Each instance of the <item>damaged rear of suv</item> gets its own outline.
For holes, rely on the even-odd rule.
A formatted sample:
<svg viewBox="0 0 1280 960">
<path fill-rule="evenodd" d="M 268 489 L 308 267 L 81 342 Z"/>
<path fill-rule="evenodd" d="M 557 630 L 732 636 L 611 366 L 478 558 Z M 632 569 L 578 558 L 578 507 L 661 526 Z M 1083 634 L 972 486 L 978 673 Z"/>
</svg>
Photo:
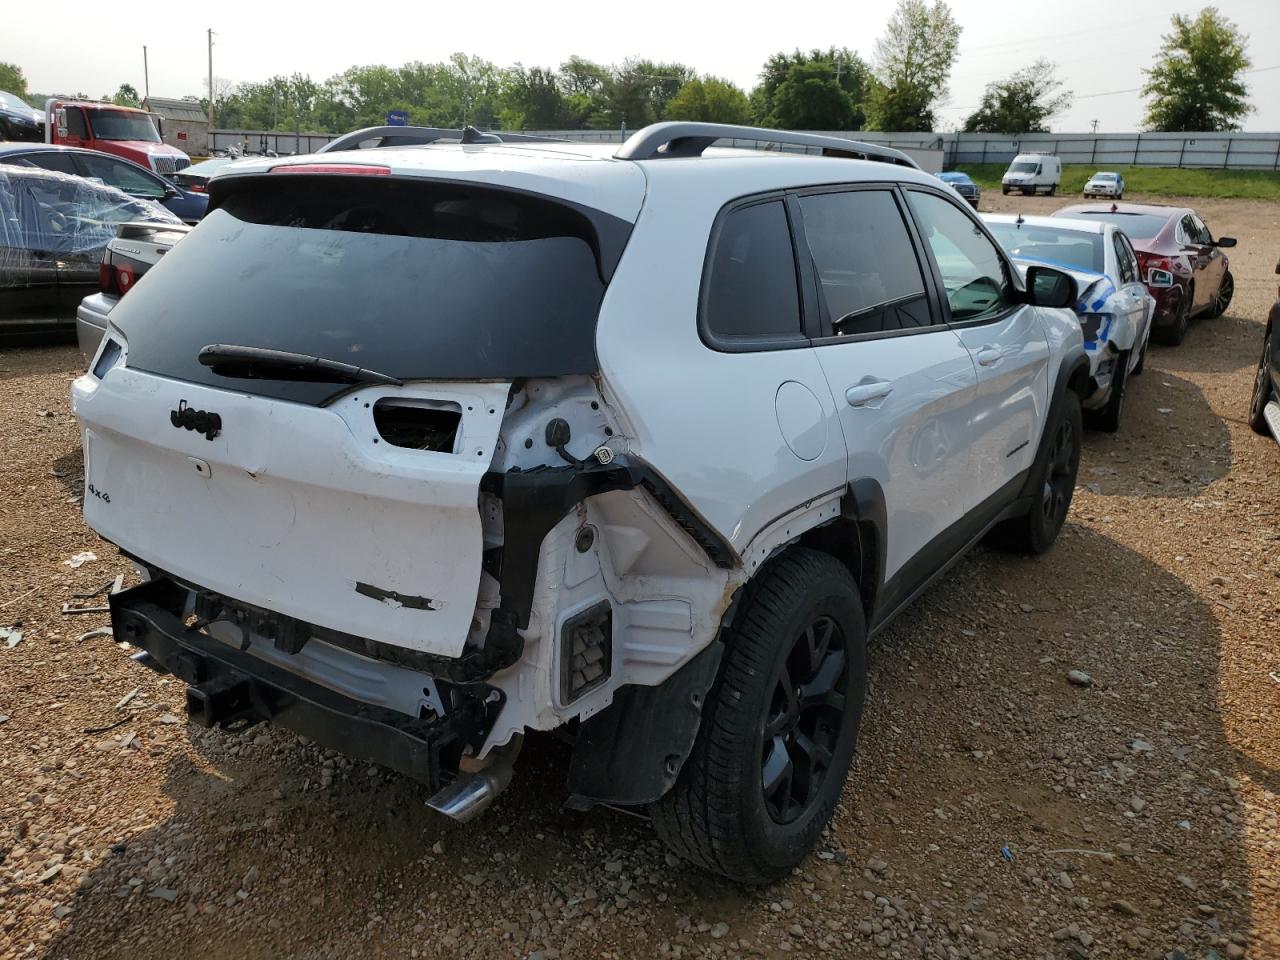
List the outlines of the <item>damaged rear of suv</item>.
<svg viewBox="0 0 1280 960">
<path fill-rule="evenodd" d="M 1078 461 L 1080 340 L 1074 318 L 1035 305 L 1075 299 L 1070 279 L 1046 269 L 1037 295 L 1004 266 L 1003 311 L 1034 333 L 1037 367 L 1010 365 L 1011 382 L 1024 384 L 1021 422 L 981 415 L 976 369 L 962 338 L 947 326 L 942 281 L 920 272 L 915 306 L 895 299 L 896 318 L 935 316 L 947 350 L 911 361 L 934 387 L 914 395 L 904 370 L 901 419 L 911 461 L 899 482 L 913 500 L 886 493 L 888 474 L 856 481 L 842 409 L 891 407 L 864 376 L 837 403 L 817 351 L 826 297 L 851 288 L 848 274 L 819 279 L 798 253 L 804 200 L 785 191 L 841 176 L 880 184 L 877 198 L 898 212 L 903 179 L 928 192 L 930 179 L 899 154 L 839 140 L 817 144 L 834 157 L 696 159 L 723 132 L 707 125 L 658 125 L 618 150 L 397 128 L 416 143 L 250 165 L 213 183 L 209 215 L 116 308 L 91 370 L 72 387 L 85 445 L 87 522 L 134 560 L 145 582 L 111 598 L 113 627 L 145 664 L 185 680 L 191 720 L 207 726 L 270 720 L 424 783 L 431 807 L 461 820 L 478 814 L 509 781 L 524 732 L 566 727 L 576 738 L 568 775 L 569 803 L 648 807 L 660 834 L 689 859 L 752 883 L 780 877 L 803 857 L 831 815 L 854 749 L 865 680 L 865 640 L 970 542 L 998 525 L 1028 549 L 1046 549 L 1064 519 Z M 970 513 L 956 496 L 933 520 L 973 521 L 964 540 L 903 572 L 927 524 L 912 516 L 968 466 L 970 430 L 980 420 L 986 443 L 1012 445 L 997 497 Z M 796 329 L 718 330 L 716 316 L 743 316 L 763 307 Z M 959 299 L 987 310 L 990 280 L 971 280 Z M 909 218 L 897 220 L 909 256 L 929 257 Z M 956 235 L 962 247 L 982 231 L 968 213 Z"/>
</svg>

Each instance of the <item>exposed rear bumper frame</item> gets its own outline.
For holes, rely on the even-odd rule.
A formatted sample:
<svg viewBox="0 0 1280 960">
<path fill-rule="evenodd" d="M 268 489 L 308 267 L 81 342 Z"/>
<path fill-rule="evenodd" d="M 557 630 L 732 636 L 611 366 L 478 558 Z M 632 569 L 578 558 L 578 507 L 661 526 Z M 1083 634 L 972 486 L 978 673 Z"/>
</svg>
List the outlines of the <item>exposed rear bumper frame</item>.
<svg viewBox="0 0 1280 960">
<path fill-rule="evenodd" d="M 496 715 L 481 696 L 442 717 L 415 718 L 383 707 L 360 702 L 280 668 L 186 625 L 183 612 L 190 591 L 163 577 L 110 596 L 112 628 L 116 639 L 141 648 L 149 655 L 139 661 L 154 669 L 173 674 L 188 683 L 187 700 L 189 719 L 203 727 L 224 726 L 243 718 L 252 722 L 269 720 L 350 757 L 392 769 L 426 785 L 433 793 L 454 779 L 464 747 L 482 743 Z"/>
</svg>

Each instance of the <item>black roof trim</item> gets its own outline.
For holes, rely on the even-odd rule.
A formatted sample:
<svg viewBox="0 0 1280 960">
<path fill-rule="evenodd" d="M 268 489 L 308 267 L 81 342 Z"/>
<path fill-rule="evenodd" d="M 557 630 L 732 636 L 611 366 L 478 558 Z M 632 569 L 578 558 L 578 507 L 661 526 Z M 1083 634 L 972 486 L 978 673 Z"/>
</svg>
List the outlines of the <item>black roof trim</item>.
<svg viewBox="0 0 1280 960">
<path fill-rule="evenodd" d="M 439 141 L 455 141 L 463 144 L 535 142 L 561 142 L 554 138 L 509 132 L 487 133 L 470 126 L 461 129 L 407 126 L 377 126 L 356 130 L 342 135 L 319 149 L 317 154 L 354 148 L 368 140 L 379 140 L 375 147 L 389 147 L 430 144 Z"/>
<path fill-rule="evenodd" d="M 740 140 L 817 149 L 825 156 L 877 161 L 918 169 L 918 164 L 903 152 L 892 148 L 836 137 L 747 126 L 693 122 L 671 121 L 649 125 L 633 134 L 614 155 L 615 159 L 640 160 L 699 156 L 717 140 Z"/>
</svg>

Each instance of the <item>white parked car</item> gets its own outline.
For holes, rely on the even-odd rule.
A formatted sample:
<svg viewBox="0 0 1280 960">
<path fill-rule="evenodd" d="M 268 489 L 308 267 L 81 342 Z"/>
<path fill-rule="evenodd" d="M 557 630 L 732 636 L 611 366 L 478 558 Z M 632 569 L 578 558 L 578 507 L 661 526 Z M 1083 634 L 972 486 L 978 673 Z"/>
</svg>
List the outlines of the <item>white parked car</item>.
<svg viewBox="0 0 1280 960">
<path fill-rule="evenodd" d="M 984 534 L 1029 553 L 1048 550 L 1062 526 L 1074 491 L 1089 370 L 1069 273 L 1033 266 L 1024 278 L 958 195 L 896 151 L 837 138 L 693 122 L 644 127 L 620 147 L 393 127 L 386 147 L 344 150 L 380 134 L 357 130 L 320 156 L 250 161 L 212 180 L 210 214 L 117 305 L 91 370 L 72 386 L 86 452 L 86 521 L 135 560 L 147 582 L 111 597 L 113 627 L 151 665 L 186 681 L 190 718 L 204 726 L 265 718 L 425 783 L 432 807 L 460 820 L 476 815 L 509 780 L 524 731 L 563 728 L 577 736 L 566 783 L 570 802 L 647 808 L 660 835 L 686 859 L 749 884 L 785 877 L 813 846 L 833 812 L 853 754 L 866 690 L 867 641 Z M 710 148 L 721 137 L 808 149 L 812 155 Z"/>
<path fill-rule="evenodd" d="M 1019 192 L 1025 195 L 1034 195 L 1042 192 L 1054 197 L 1061 181 L 1061 160 L 1054 155 L 1034 154 L 1017 154 L 1002 178 L 1002 194 L 1007 195 L 1011 192 Z"/>
<path fill-rule="evenodd" d="M 1125 187 L 1123 175 L 1115 172 L 1096 172 L 1085 184 L 1083 190 L 1083 196 L 1087 198 L 1092 197 L 1122 199 Z"/>
<path fill-rule="evenodd" d="M 1024 272 L 1032 264 L 1049 264 L 1072 273 L 1077 282 L 1080 296 L 1075 308 L 1081 322 L 1090 363 L 1091 389 L 1084 402 L 1087 423 L 1109 432 L 1118 430 L 1128 375 L 1142 372 L 1156 304 L 1143 282 L 1136 253 L 1124 232 L 1111 223 L 1060 218 L 986 214 L 982 216 L 991 232 Z"/>
</svg>

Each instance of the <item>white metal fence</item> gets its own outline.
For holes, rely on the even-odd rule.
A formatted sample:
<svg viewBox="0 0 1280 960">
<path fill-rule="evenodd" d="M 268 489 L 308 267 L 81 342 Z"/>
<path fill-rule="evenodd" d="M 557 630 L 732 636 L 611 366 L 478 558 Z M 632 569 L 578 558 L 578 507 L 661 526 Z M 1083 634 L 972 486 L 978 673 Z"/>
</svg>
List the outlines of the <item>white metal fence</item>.
<svg viewBox="0 0 1280 960">
<path fill-rule="evenodd" d="M 913 151 L 941 152 L 942 164 L 947 168 L 977 163 L 1006 163 L 1019 153 L 1041 152 L 1057 155 L 1064 163 L 1099 166 L 1133 166 L 1268 170 L 1280 170 L 1280 133 L 1208 133 L 1028 134 L 1017 137 L 991 134 L 943 133 L 900 133 L 869 131 L 810 131 L 828 135 L 841 136 Z M 294 133 L 254 130 L 210 130 L 210 150 L 224 150 L 235 144 L 254 154 L 271 150 L 281 155 L 313 152 L 337 135 L 320 133 Z M 527 132 L 573 140 L 595 142 L 620 142 L 626 130 L 554 130 Z"/>
</svg>

